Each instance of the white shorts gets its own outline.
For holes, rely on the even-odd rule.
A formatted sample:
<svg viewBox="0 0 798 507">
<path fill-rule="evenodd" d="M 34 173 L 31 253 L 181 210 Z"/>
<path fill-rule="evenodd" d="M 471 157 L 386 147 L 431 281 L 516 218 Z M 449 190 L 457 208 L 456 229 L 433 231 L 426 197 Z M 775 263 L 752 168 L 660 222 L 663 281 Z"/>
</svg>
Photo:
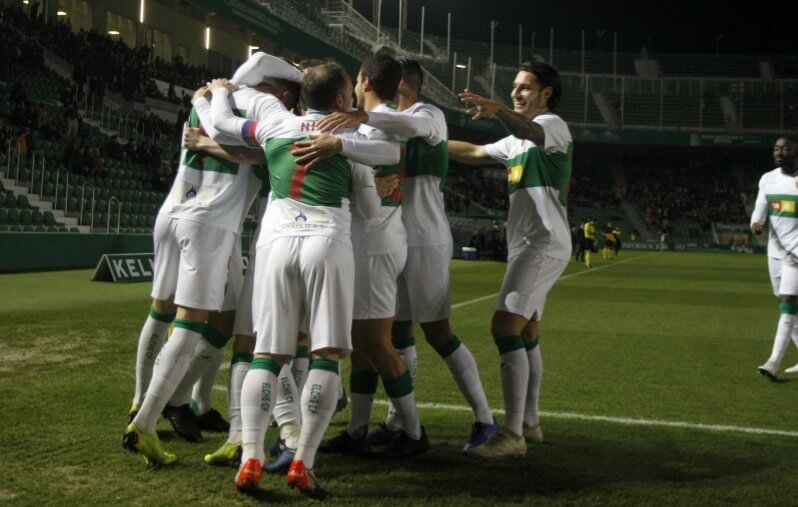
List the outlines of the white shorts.
<svg viewBox="0 0 798 507">
<path fill-rule="evenodd" d="M 241 252 L 241 237 L 236 235 L 228 269 L 228 276 L 226 284 L 224 301 L 222 307 L 222 312 L 231 311 L 237 311 L 239 304 L 239 298 L 243 283 L 243 264 Z"/>
<path fill-rule="evenodd" d="M 253 252 L 254 247 L 250 247 L 250 251 L 248 268 L 243 280 L 243 284 L 239 296 L 239 305 L 236 312 L 235 320 L 233 330 L 233 335 L 238 336 L 255 336 L 252 314 L 252 302 L 256 260 L 256 256 Z M 251 244 L 256 243 L 252 240 Z"/>
<path fill-rule="evenodd" d="M 253 294 L 253 310 L 254 328 L 257 337 L 255 353 L 295 356 L 298 332 L 301 328 L 301 321 L 306 314 L 311 351 L 327 348 L 340 349 L 345 356 L 351 351 L 351 332 L 354 286 L 354 266 L 352 250 L 349 245 L 325 236 L 279 237 L 258 248 L 255 265 L 256 279 Z"/>
<path fill-rule="evenodd" d="M 781 270 L 783 259 L 768 257 L 768 267 L 769 273 L 774 295 L 779 296 L 779 291 L 781 280 Z"/>
<path fill-rule="evenodd" d="M 154 231 L 154 264 L 152 298 L 166 300 L 173 297 L 176 305 L 188 308 L 212 311 L 220 311 L 223 305 L 230 258 L 236 238 L 234 233 L 225 229 L 186 219 L 173 218 L 160 213 L 156 219 Z"/>
<path fill-rule="evenodd" d="M 440 245 L 408 247 L 407 259 L 404 271 L 400 275 L 397 281 L 397 300 L 395 316 L 396 321 L 412 321 L 416 323 L 425 323 L 449 319 L 451 309 L 450 296 L 449 270 L 452 253 L 452 242 Z"/>
<path fill-rule="evenodd" d="M 394 252 L 378 255 L 354 257 L 355 277 L 354 308 L 353 318 L 357 320 L 393 318 L 396 310 L 397 286 L 397 279 L 405 266 L 407 258 L 407 249 L 403 248 Z"/>
<path fill-rule="evenodd" d="M 508 259 L 508 264 L 495 310 L 507 312 L 522 316 L 527 319 L 537 321 L 541 320 L 548 292 L 566 268 L 568 261 L 554 258 L 534 252 L 523 252 Z"/>
<path fill-rule="evenodd" d="M 793 257 L 789 256 L 782 259 L 780 274 L 780 280 L 777 295 L 785 295 L 798 296 L 798 262 Z"/>
</svg>

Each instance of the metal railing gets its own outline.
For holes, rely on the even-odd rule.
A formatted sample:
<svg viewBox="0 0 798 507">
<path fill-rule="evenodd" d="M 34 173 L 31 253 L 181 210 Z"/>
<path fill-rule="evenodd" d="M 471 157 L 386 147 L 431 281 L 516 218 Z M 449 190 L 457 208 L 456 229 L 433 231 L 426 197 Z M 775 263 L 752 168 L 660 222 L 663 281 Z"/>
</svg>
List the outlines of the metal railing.
<svg viewBox="0 0 798 507">
<path fill-rule="evenodd" d="M 43 201 L 45 187 L 44 182 L 45 184 L 46 166 L 46 158 L 43 154 L 41 157 L 41 167 L 40 171 L 41 175 L 40 182 L 39 196 Z M 31 178 L 33 181 L 33 172 Z"/>
<path fill-rule="evenodd" d="M 81 201 L 80 206 L 79 225 L 85 225 L 83 218 L 84 213 L 85 193 L 87 185 L 90 188 L 91 192 L 92 207 L 91 212 L 90 227 L 90 231 L 93 226 L 94 219 L 95 195 L 95 187 L 88 183 L 83 183 L 81 187 Z"/>
<path fill-rule="evenodd" d="M 120 230 L 121 217 L 122 209 L 121 203 L 115 196 L 111 196 L 108 202 L 107 220 L 106 229 L 106 233 L 110 234 L 111 208 L 113 202 L 117 202 L 117 234 L 119 234 Z"/>
<path fill-rule="evenodd" d="M 56 171 L 55 186 L 53 208 L 54 210 L 57 209 L 59 189 L 60 177 L 61 172 L 63 171 L 66 173 L 66 177 L 64 193 L 65 194 L 64 198 L 65 200 L 64 207 L 63 211 L 65 216 L 67 215 L 68 201 L 69 187 L 69 178 L 70 172 L 64 167 L 59 167 Z"/>
</svg>

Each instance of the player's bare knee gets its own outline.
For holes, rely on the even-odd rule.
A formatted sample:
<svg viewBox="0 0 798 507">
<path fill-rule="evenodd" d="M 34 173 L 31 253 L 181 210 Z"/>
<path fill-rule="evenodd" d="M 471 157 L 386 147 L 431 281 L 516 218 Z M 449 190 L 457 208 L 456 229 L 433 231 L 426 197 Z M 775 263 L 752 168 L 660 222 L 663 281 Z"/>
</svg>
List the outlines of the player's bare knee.
<svg viewBox="0 0 798 507">
<path fill-rule="evenodd" d="M 449 343 L 453 339 L 453 334 L 448 319 L 425 323 L 420 324 L 424 333 L 426 341 L 435 349 L 437 350 Z"/>
<path fill-rule="evenodd" d="M 256 340 L 254 336 L 242 335 L 236 335 L 234 338 L 233 353 L 252 353 L 254 350 Z"/>
<path fill-rule="evenodd" d="M 151 304 L 153 309 L 160 313 L 168 314 L 172 314 L 176 313 L 177 309 L 176 305 L 174 303 L 172 298 L 165 300 L 157 299 L 153 299 Z"/>
<path fill-rule="evenodd" d="M 317 350 L 313 351 L 313 359 L 319 358 L 331 361 L 339 361 L 343 354 L 343 350 L 336 348 L 324 348 Z"/>
</svg>

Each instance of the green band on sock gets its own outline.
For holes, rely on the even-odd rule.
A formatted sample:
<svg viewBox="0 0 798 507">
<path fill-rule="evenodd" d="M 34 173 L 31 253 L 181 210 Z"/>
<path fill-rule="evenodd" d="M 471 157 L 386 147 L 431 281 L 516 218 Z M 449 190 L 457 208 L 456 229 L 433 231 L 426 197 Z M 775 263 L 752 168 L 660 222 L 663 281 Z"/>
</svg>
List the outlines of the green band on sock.
<svg viewBox="0 0 798 507">
<path fill-rule="evenodd" d="M 276 362 L 270 359 L 266 358 L 255 358 L 251 363 L 250 370 L 254 370 L 263 369 L 267 370 L 271 372 L 276 376 L 278 376 L 281 368 Z"/>
<path fill-rule="evenodd" d="M 174 319 L 174 327 L 184 329 L 203 335 L 207 326 L 207 324 L 203 322 L 199 322 L 186 319 Z"/>
<path fill-rule="evenodd" d="M 338 363 L 339 362 L 325 359 L 312 359 L 310 363 L 309 370 L 319 369 L 329 371 L 335 373 L 337 376 L 339 372 Z"/>
<path fill-rule="evenodd" d="M 461 343 L 457 336 L 453 335 L 451 340 L 440 348 L 435 351 L 443 358 L 447 357 L 453 353 L 460 347 Z"/>
<path fill-rule="evenodd" d="M 157 320 L 162 322 L 169 323 L 173 322 L 176 316 L 176 313 L 162 313 L 155 310 L 151 305 L 149 312 L 151 317 Z"/>
<path fill-rule="evenodd" d="M 392 328 L 392 338 L 395 348 L 402 349 L 416 344 L 413 332 L 413 326 L 412 321 L 394 321 Z"/>
<path fill-rule="evenodd" d="M 386 392 L 390 398 L 401 398 L 413 392 L 413 386 L 411 377 L 409 371 L 404 371 L 406 372 L 394 379 L 386 380 L 383 381 L 384 387 Z"/>
<path fill-rule="evenodd" d="M 379 377 L 378 373 L 374 371 L 358 371 L 352 370 L 350 374 L 350 391 L 354 394 L 359 394 L 372 395 L 376 393 L 378 385 Z"/>
<path fill-rule="evenodd" d="M 216 349 L 223 349 L 228 341 L 229 337 L 226 337 L 217 330 L 212 327 L 209 324 L 203 334 L 203 338 Z"/>
<path fill-rule="evenodd" d="M 298 346 L 296 350 L 296 353 L 295 358 L 307 358 L 309 357 L 309 353 L 308 348 L 307 346 Z"/>
<path fill-rule="evenodd" d="M 527 351 L 531 351 L 535 349 L 539 344 L 539 337 L 532 341 L 524 341 L 524 347 L 525 347 Z"/>
<path fill-rule="evenodd" d="M 237 363 L 244 363 L 242 362 L 250 363 L 253 361 L 254 355 L 251 353 L 239 352 L 233 354 L 231 362 L 231 366 Z"/>
<path fill-rule="evenodd" d="M 780 302 L 780 314 L 791 314 L 793 315 L 798 314 L 798 305 L 785 301 Z"/>
<path fill-rule="evenodd" d="M 499 350 L 499 353 L 502 354 L 525 348 L 523 338 L 519 335 L 514 335 L 510 336 L 499 337 L 494 340 Z"/>
</svg>

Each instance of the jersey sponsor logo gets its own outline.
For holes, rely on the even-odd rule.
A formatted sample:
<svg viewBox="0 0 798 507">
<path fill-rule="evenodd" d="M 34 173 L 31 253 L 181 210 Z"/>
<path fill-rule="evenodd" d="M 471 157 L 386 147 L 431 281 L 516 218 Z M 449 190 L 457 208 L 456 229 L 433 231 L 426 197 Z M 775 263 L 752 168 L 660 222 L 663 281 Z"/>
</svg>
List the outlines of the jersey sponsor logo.
<svg viewBox="0 0 798 507">
<path fill-rule="evenodd" d="M 792 213 L 796 212 L 796 202 L 791 200 L 775 200 L 770 203 L 773 213 Z"/>
<path fill-rule="evenodd" d="M 507 168 L 507 174 L 508 184 L 513 185 L 520 183 L 523 175 L 523 165 L 519 165 L 521 164 Z"/>
<path fill-rule="evenodd" d="M 307 217 L 301 210 L 298 215 L 296 215 L 294 219 L 296 223 L 297 222 L 307 222 Z"/>
<path fill-rule="evenodd" d="M 190 189 L 186 192 L 185 196 L 185 200 L 188 200 L 193 198 L 197 196 L 197 191 L 196 187 L 192 185 Z"/>
</svg>

